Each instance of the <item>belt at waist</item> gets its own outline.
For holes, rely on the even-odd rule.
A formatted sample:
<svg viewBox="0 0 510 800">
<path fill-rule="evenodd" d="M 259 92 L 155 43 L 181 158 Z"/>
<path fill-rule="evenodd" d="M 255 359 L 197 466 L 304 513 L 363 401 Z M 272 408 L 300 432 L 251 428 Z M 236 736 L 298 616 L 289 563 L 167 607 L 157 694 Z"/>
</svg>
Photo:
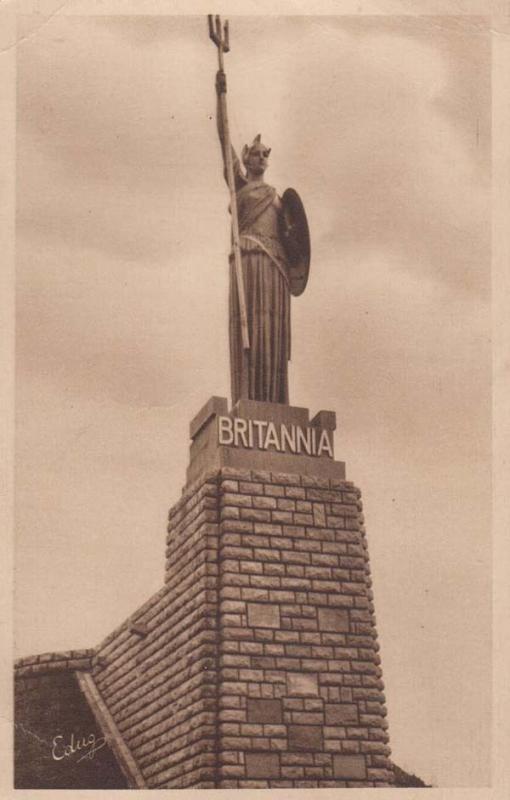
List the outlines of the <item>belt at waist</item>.
<svg viewBox="0 0 510 800">
<path fill-rule="evenodd" d="M 272 263 L 278 270 L 285 281 L 288 288 L 289 286 L 289 279 L 284 266 L 262 241 L 258 237 L 247 234 L 240 234 L 240 242 L 241 250 L 243 247 L 243 240 L 257 245 L 270 259 Z M 279 244 L 279 240 L 273 240 Z"/>
</svg>

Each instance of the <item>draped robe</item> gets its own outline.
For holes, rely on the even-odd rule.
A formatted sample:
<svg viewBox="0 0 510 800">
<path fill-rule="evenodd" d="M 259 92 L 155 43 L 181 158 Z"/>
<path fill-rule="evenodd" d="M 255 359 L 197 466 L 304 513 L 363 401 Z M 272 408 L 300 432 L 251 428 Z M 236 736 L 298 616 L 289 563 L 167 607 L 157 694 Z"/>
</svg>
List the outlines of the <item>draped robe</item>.
<svg viewBox="0 0 510 800">
<path fill-rule="evenodd" d="M 236 172 L 237 200 L 242 265 L 247 311 L 250 349 L 244 352 L 242 344 L 238 292 L 233 252 L 230 256 L 229 327 L 232 401 L 234 405 L 240 398 L 288 404 L 288 362 L 290 358 L 290 295 L 285 252 L 279 238 L 278 224 L 279 214 L 275 189 L 260 181 L 247 181 L 237 168 Z"/>
</svg>

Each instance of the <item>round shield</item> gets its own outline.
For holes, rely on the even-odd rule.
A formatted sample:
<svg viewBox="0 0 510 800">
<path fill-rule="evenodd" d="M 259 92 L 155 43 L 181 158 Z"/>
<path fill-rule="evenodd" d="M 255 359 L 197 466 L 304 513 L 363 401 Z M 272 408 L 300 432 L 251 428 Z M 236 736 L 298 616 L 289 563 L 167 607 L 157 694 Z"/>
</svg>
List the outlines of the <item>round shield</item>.
<svg viewBox="0 0 510 800">
<path fill-rule="evenodd" d="M 289 266 L 288 270 L 291 294 L 296 297 L 302 294 L 308 281 L 311 253 L 309 231 L 306 215 L 302 202 L 297 192 L 289 187 L 282 196 L 282 212 L 280 218 L 280 232 L 281 240 L 287 255 Z"/>
</svg>

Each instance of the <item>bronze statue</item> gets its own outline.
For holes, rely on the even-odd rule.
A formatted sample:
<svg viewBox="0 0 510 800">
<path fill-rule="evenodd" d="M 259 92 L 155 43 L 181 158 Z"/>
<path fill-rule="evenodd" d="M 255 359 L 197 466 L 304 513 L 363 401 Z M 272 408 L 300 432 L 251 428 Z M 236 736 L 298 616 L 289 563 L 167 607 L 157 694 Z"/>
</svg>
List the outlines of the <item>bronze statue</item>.
<svg viewBox="0 0 510 800">
<path fill-rule="evenodd" d="M 303 292 L 308 274 L 309 254 L 308 230 L 302 206 L 296 193 L 289 189 L 281 199 L 275 189 L 264 182 L 270 149 L 262 143 L 260 134 L 241 151 L 242 166 L 230 142 L 226 109 L 226 78 L 223 68 L 223 52 L 228 52 L 228 22 L 222 31 L 218 16 L 215 30 L 209 17 L 210 36 L 218 47 L 220 68 L 216 74 L 217 124 L 225 169 L 224 174 L 231 193 L 230 211 L 232 216 L 232 251 L 230 257 L 229 326 L 232 404 L 241 398 L 288 404 L 288 363 L 291 352 L 290 295 Z"/>
</svg>

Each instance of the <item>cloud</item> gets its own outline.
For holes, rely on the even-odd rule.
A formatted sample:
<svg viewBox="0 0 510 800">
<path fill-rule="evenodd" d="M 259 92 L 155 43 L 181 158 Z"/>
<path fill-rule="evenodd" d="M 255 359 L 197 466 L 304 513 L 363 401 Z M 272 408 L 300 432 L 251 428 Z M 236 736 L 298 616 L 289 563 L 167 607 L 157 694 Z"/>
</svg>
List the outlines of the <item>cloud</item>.
<svg viewBox="0 0 510 800">
<path fill-rule="evenodd" d="M 461 32 L 415 20 L 396 25 L 387 21 L 277 18 L 271 23 L 238 18 L 235 28 L 236 44 L 228 58 L 231 119 L 237 147 L 263 129 L 273 149 L 271 176 L 282 189 L 290 181 L 299 187 L 307 202 L 314 233 L 314 249 L 320 258 L 333 250 L 385 248 L 406 255 L 410 270 L 430 272 L 456 290 L 486 293 L 488 268 L 488 63 L 486 42 L 477 29 Z M 224 218 L 226 201 L 213 122 L 214 49 L 197 19 L 108 19 L 88 22 L 93 35 L 86 39 L 77 21 L 53 20 L 65 37 L 47 28 L 47 38 L 31 46 L 20 61 L 20 190 L 19 225 L 25 234 L 60 238 L 132 260 L 178 260 L 184 240 L 205 248 L 206 230 L 214 231 Z M 265 60 L 253 40 L 264 42 Z M 302 56 L 306 36 L 307 59 Z"/>
<path fill-rule="evenodd" d="M 168 49 L 158 52 L 129 47 L 110 31 L 112 22 L 87 24 L 88 38 L 77 20 L 58 19 L 47 25 L 45 38 L 27 44 L 21 52 L 19 70 L 19 226 L 25 235 L 62 240 L 133 260 L 171 259 L 181 238 L 176 232 L 196 229 L 196 211 L 208 215 L 207 206 L 199 210 L 207 178 L 201 160 L 205 138 L 214 143 L 212 122 L 213 88 L 198 101 L 195 90 L 182 87 L 182 65 L 186 64 L 186 84 L 202 92 L 196 48 L 177 36 L 182 26 L 178 26 Z M 211 168 L 220 183 L 217 162 Z M 218 162 L 219 152 L 216 146 L 212 151 Z"/>
<path fill-rule="evenodd" d="M 317 236 L 314 249 L 320 258 L 331 252 L 389 250 L 408 263 L 408 271 L 433 276 L 455 290 L 487 294 L 489 246 L 488 138 L 481 143 L 478 153 L 465 146 L 466 105 L 456 93 L 455 71 L 463 69 L 463 61 L 447 59 L 432 37 L 426 40 L 373 30 L 373 24 L 362 34 L 340 35 L 337 45 L 340 55 L 331 46 L 320 59 L 311 58 L 311 66 L 297 78 L 306 84 L 306 118 L 290 93 L 281 111 L 300 153 L 314 154 L 315 184 L 308 180 L 308 188 L 317 208 L 312 218 Z M 488 92 L 478 105 L 468 105 L 473 142 L 476 136 L 476 119 L 486 117 Z M 299 178 L 306 185 L 305 170 L 312 168 L 308 157 Z M 487 62 L 484 77 L 473 81 L 473 86 L 486 85 Z M 457 103 L 462 111 L 460 125 L 453 113 Z"/>
<path fill-rule="evenodd" d="M 36 245 L 30 244 L 19 248 L 17 328 L 18 371 L 20 380 L 29 373 L 45 373 L 65 391 L 86 397 L 104 398 L 135 406 L 170 405 L 195 392 L 206 374 L 217 394 L 226 389 L 227 367 L 227 340 L 226 325 L 222 336 L 220 323 L 226 319 L 226 273 L 222 281 L 214 280 L 214 261 L 207 265 L 207 273 L 201 275 L 181 262 L 178 271 L 162 265 L 127 264 L 121 259 L 98 260 L 94 250 L 84 249 L 80 251 L 64 246 L 59 249 L 59 262 L 54 262 L 55 254 L 42 252 Z M 201 389 L 201 399 L 207 390 Z"/>
<path fill-rule="evenodd" d="M 464 381 L 479 383 L 475 370 L 468 376 L 464 363 L 488 363 L 483 331 L 488 278 L 489 235 L 484 146 L 470 151 L 465 142 L 466 121 L 488 113 L 486 43 L 476 26 L 470 40 L 464 28 L 434 26 L 433 22 L 315 18 L 236 19 L 233 51 L 228 55 L 230 112 L 236 147 L 261 129 L 273 148 L 270 177 L 281 190 L 291 181 L 305 198 L 312 232 L 312 277 L 306 295 L 294 304 L 294 350 L 292 370 L 300 388 L 306 385 L 305 373 L 324 390 L 363 398 L 367 410 L 374 381 L 388 414 L 402 420 L 403 407 L 414 408 L 417 386 L 433 402 L 428 371 L 434 362 L 440 382 L 461 362 Z M 107 395 L 121 402 L 158 405 L 194 391 L 196 384 L 228 386 L 226 323 L 228 219 L 213 119 L 214 49 L 196 18 L 75 20 L 56 18 L 22 49 L 19 70 L 19 336 L 20 370 L 45 371 L 87 396 Z M 466 103 L 464 70 L 467 51 L 481 71 L 477 81 L 470 73 L 474 101 Z M 326 351 L 343 366 L 340 385 L 320 368 Z M 358 407 L 359 418 L 367 425 L 371 416 Z M 361 361 L 349 358 L 349 349 L 364 355 Z M 391 399 L 394 389 L 400 389 L 401 403 Z M 259 58 L 262 41 L 267 58 Z"/>
</svg>

